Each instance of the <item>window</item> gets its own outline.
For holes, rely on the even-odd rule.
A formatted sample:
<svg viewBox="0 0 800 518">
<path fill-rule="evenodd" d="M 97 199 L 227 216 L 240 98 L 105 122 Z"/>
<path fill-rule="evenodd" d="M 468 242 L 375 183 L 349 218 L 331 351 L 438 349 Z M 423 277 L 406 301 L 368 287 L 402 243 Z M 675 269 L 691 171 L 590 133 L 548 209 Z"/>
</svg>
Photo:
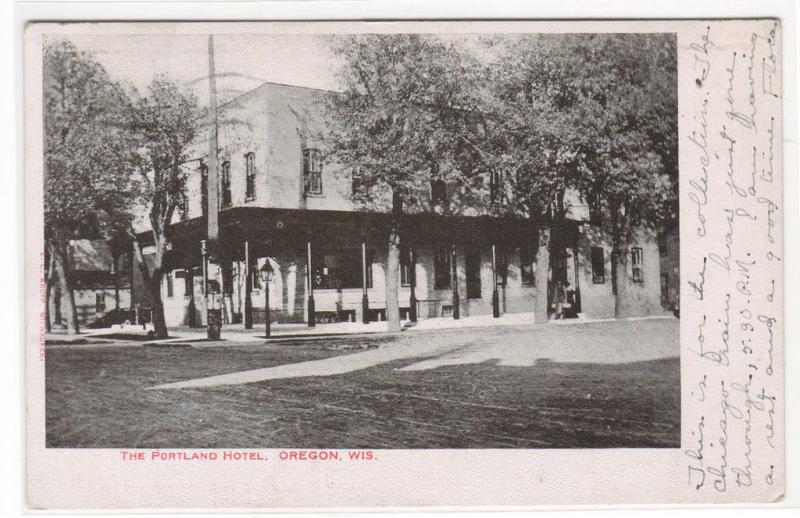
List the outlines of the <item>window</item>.
<svg viewBox="0 0 800 518">
<path fill-rule="evenodd" d="M 319 150 L 312 148 L 307 148 L 303 150 L 303 168 L 305 188 L 306 195 L 322 195 L 322 169 L 321 156 Z"/>
<path fill-rule="evenodd" d="M 494 170 L 490 174 L 490 202 L 492 206 L 502 205 L 503 201 L 503 193 L 502 172 Z"/>
<path fill-rule="evenodd" d="M 359 288 L 363 287 L 362 250 L 358 248 L 333 250 L 329 251 L 324 250 L 316 253 L 312 260 L 312 270 L 313 288 L 318 289 L 340 289 Z M 366 261 L 367 265 L 367 288 L 372 288 L 372 252 L 368 249 Z"/>
<path fill-rule="evenodd" d="M 189 213 L 188 194 L 185 192 L 183 192 L 179 201 L 179 206 L 178 208 L 181 221 L 185 221 L 189 218 Z"/>
<path fill-rule="evenodd" d="M 194 279 L 194 273 L 192 269 L 190 269 L 185 272 L 184 279 L 184 296 L 189 297 L 193 297 Z"/>
<path fill-rule="evenodd" d="M 443 207 L 447 205 L 447 187 L 446 183 L 442 180 L 431 180 L 431 201 L 434 206 L 438 205 Z"/>
<path fill-rule="evenodd" d="M 668 255 L 667 242 L 667 237 L 666 233 L 660 233 L 658 236 L 658 245 L 659 253 L 660 257 L 664 257 Z"/>
<path fill-rule="evenodd" d="M 221 171 L 221 185 L 222 189 L 221 208 L 229 208 L 232 202 L 231 195 L 231 165 L 229 161 L 222 162 Z"/>
<path fill-rule="evenodd" d="M 481 258 L 479 250 L 470 250 L 465 257 L 466 281 L 466 294 L 468 299 L 476 299 L 481 298 L 481 289 L 480 268 Z"/>
<path fill-rule="evenodd" d="M 413 254 L 412 250 L 408 247 L 401 247 L 400 254 L 400 277 L 402 286 L 411 286 L 413 281 L 414 281 L 413 274 L 414 263 L 412 254 Z"/>
<path fill-rule="evenodd" d="M 495 265 L 497 278 L 497 286 L 506 286 L 508 277 L 508 257 L 507 250 L 503 247 L 498 246 L 496 249 Z"/>
<path fill-rule="evenodd" d="M 258 265 L 256 260 L 256 263 L 251 268 L 251 285 L 253 290 L 261 290 L 261 279 Z"/>
<path fill-rule="evenodd" d="M 643 279 L 642 266 L 643 258 L 642 249 L 637 247 L 631 249 L 631 261 L 632 267 L 633 281 L 639 283 L 643 283 Z"/>
<path fill-rule="evenodd" d="M 173 273 L 170 271 L 165 274 L 166 286 L 167 297 L 169 298 L 173 297 L 174 293 Z"/>
<path fill-rule="evenodd" d="M 520 259 L 521 282 L 523 286 L 535 286 L 535 269 L 532 252 L 529 246 L 524 246 L 519 249 Z"/>
<path fill-rule="evenodd" d="M 205 216 L 208 214 L 208 169 L 207 165 L 203 162 L 201 162 L 199 168 L 201 176 L 201 205 L 202 215 Z"/>
<path fill-rule="evenodd" d="M 105 297 L 106 295 L 104 291 L 97 291 L 96 294 L 96 314 L 104 314 L 106 308 Z"/>
<path fill-rule="evenodd" d="M 450 250 L 446 247 L 438 247 L 434 255 L 434 289 L 449 289 L 451 285 L 451 257 Z"/>
<path fill-rule="evenodd" d="M 252 201 L 256 199 L 255 186 L 255 155 L 252 151 L 245 155 L 246 188 L 246 192 L 245 201 Z"/>
<path fill-rule="evenodd" d="M 662 306 L 666 307 L 670 304 L 669 289 L 669 273 L 661 273 L 660 280 L 660 284 L 661 302 Z"/>
<path fill-rule="evenodd" d="M 599 196 L 595 194 L 590 194 L 592 195 L 587 196 L 587 200 L 589 211 L 589 222 L 593 225 L 601 225 L 603 221 L 602 210 L 602 206 L 601 201 Z"/>
<path fill-rule="evenodd" d="M 602 247 L 591 247 L 591 257 L 592 279 L 594 284 L 605 284 L 605 266 L 604 251 Z"/>
</svg>

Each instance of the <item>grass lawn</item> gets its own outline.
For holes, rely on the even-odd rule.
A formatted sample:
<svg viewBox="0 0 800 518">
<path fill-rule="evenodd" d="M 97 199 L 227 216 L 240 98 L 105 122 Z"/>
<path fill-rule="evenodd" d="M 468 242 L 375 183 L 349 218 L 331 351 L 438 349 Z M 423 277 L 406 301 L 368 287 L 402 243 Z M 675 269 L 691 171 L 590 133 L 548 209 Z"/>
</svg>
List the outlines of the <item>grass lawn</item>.
<svg viewBox="0 0 800 518">
<path fill-rule="evenodd" d="M 138 347 L 50 348 L 46 357 L 46 406 L 47 443 L 48 447 L 161 448 L 552 448 L 601 447 L 680 447 L 680 371 L 678 358 L 615 364 L 562 363 L 543 361 L 531 366 L 501 366 L 492 361 L 476 364 L 444 366 L 423 371 L 396 371 L 420 359 L 400 360 L 341 375 L 272 380 L 258 383 L 197 389 L 147 391 L 142 389 L 166 382 L 356 353 L 352 350 L 328 350 L 318 346 L 269 344 L 237 347 L 173 348 Z M 531 330 L 505 330 L 497 340 L 524 339 Z M 407 334 L 399 341 L 431 339 L 424 334 Z M 367 338 L 371 341 L 396 341 L 397 337 Z M 454 330 L 452 340 L 458 340 L 463 330 Z"/>
</svg>

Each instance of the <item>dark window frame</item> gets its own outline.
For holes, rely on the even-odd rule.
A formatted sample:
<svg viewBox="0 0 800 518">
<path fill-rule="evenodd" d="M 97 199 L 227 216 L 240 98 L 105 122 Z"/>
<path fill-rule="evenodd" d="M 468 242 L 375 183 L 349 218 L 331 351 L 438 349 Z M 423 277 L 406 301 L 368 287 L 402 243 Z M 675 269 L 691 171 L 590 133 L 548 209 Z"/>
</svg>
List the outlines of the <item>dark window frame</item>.
<svg viewBox="0 0 800 518">
<path fill-rule="evenodd" d="M 501 286 L 504 287 L 508 285 L 508 275 L 509 263 L 508 250 L 502 246 L 497 246 L 495 250 L 496 256 L 495 261 L 495 265 L 497 280 L 497 286 Z"/>
<path fill-rule="evenodd" d="M 405 246 L 400 246 L 400 281 L 402 287 L 408 287 L 412 286 L 413 276 L 412 268 L 414 267 L 414 262 L 412 259 L 412 248 Z"/>
<path fill-rule="evenodd" d="M 643 251 L 641 247 L 632 247 L 631 250 L 631 262 L 633 282 L 638 283 L 644 283 L 643 274 Z M 636 260 L 638 255 L 638 261 Z"/>
<path fill-rule="evenodd" d="M 166 298 L 170 298 L 174 297 L 174 285 L 173 272 L 169 271 L 165 273 L 166 287 Z"/>
<path fill-rule="evenodd" d="M 592 277 L 593 284 L 605 284 L 605 250 L 601 247 L 591 247 L 590 254 Z"/>
<path fill-rule="evenodd" d="M 521 285 L 524 287 L 535 287 L 535 257 L 531 246 L 524 246 L 519 248 L 520 270 Z"/>
<path fill-rule="evenodd" d="M 98 314 L 105 314 L 106 305 L 105 298 L 106 300 L 106 295 L 105 291 L 97 291 L 95 294 L 95 312 Z"/>
<path fill-rule="evenodd" d="M 310 147 L 302 149 L 303 163 L 304 193 L 308 196 L 323 196 L 322 170 L 323 170 L 321 157 L 319 149 Z"/>
<path fill-rule="evenodd" d="M 256 197 L 256 183 L 255 152 L 249 152 L 244 155 L 245 161 L 245 173 L 246 185 L 245 202 L 255 201 Z"/>
<path fill-rule="evenodd" d="M 205 217 L 208 213 L 208 167 L 206 163 L 201 161 L 199 166 L 199 170 L 201 178 L 201 214 Z"/>
<path fill-rule="evenodd" d="M 659 257 L 666 257 L 668 254 L 668 242 L 666 233 L 660 233 L 658 236 L 658 241 Z"/>
<path fill-rule="evenodd" d="M 445 181 L 441 179 L 435 179 L 430 181 L 430 188 L 431 204 L 435 206 L 447 207 L 448 203 L 447 185 Z"/>
<path fill-rule="evenodd" d="M 352 248 L 328 249 L 315 250 L 312 257 L 312 281 L 314 290 L 347 290 L 363 288 L 363 275 L 362 252 L 361 246 Z M 373 277 L 372 266 L 374 262 L 374 251 L 368 248 L 366 252 L 367 274 L 367 289 L 373 289 Z M 325 264 L 328 257 L 334 258 L 335 265 Z"/>
<path fill-rule="evenodd" d="M 232 206 L 231 176 L 231 162 L 227 160 L 222 162 L 220 169 L 221 185 L 220 208 L 224 209 Z"/>
<path fill-rule="evenodd" d="M 434 290 L 440 290 L 451 289 L 452 285 L 452 267 L 451 252 L 449 247 L 442 246 L 434 250 Z"/>
<path fill-rule="evenodd" d="M 587 196 L 587 202 L 589 213 L 589 222 L 591 225 L 598 226 L 602 225 L 604 220 L 601 200 L 599 195 L 595 194 L 590 194 L 592 195 Z"/>
<path fill-rule="evenodd" d="M 466 250 L 465 257 L 465 286 L 467 299 L 482 299 L 482 294 L 481 271 L 482 255 L 479 249 Z"/>
<path fill-rule="evenodd" d="M 502 171 L 494 170 L 494 169 L 490 171 L 489 185 L 490 191 L 490 204 L 494 207 L 502 206 L 504 202 L 503 176 Z"/>
</svg>

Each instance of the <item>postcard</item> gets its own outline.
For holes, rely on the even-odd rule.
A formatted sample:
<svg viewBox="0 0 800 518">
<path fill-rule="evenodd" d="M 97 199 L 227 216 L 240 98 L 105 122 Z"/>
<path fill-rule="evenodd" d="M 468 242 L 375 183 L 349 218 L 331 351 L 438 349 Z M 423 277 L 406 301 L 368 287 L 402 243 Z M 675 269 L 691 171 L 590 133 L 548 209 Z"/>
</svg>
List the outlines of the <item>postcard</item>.
<svg viewBox="0 0 800 518">
<path fill-rule="evenodd" d="M 29 23 L 24 52 L 27 431 L 27 502 L 30 509 L 254 509 L 521 508 L 610 504 L 774 503 L 784 494 L 782 90 L 781 27 L 777 19 L 750 20 Z"/>
</svg>

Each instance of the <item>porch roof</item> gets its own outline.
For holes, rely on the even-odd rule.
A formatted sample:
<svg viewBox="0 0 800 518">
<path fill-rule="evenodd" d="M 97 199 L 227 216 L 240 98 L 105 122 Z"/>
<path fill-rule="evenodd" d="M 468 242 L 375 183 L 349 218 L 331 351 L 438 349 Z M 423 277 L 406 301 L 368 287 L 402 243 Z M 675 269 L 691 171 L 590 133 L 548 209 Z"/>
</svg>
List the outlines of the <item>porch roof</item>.
<svg viewBox="0 0 800 518">
<path fill-rule="evenodd" d="M 392 221 L 392 214 L 375 212 L 243 207 L 233 207 L 219 212 L 220 234 L 220 246 L 231 259 L 242 259 L 244 255 L 243 242 L 248 241 L 253 256 L 269 255 L 269 249 L 276 247 L 297 247 L 302 251 L 307 241 L 313 245 L 337 245 L 351 241 L 355 243 L 365 242 L 372 246 L 384 244 Z M 428 213 L 402 214 L 400 221 L 402 239 L 411 244 L 429 242 L 453 243 L 459 245 L 490 242 L 499 244 L 520 243 L 532 238 L 534 230 L 529 220 L 523 218 L 480 216 L 448 215 Z M 171 224 L 168 236 L 171 246 L 167 262 L 176 268 L 182 265 L 196 265 L 200 263 L 200 241 L 207 238 L 207 221 L 204 216 Z M 564 230 L 570 233 L 577 231 L 578 222 L 566 221 Z M 141 244 L 152 244 L 152 234 L 146 232 L 139 235 Z"/>
</svg>

